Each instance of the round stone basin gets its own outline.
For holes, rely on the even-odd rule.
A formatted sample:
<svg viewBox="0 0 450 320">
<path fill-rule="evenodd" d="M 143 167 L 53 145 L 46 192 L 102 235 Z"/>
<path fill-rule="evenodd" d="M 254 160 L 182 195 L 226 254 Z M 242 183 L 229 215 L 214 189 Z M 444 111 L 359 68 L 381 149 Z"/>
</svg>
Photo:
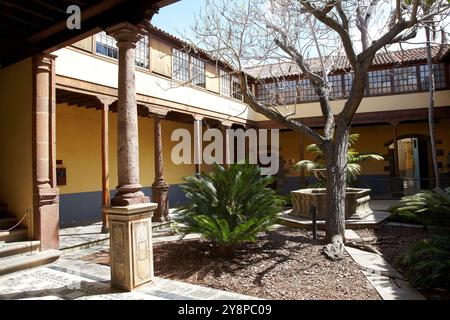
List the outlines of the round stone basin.
<svg viewBox="0 0 450 320">
<path fill-rule="evenodd" d="M 326 188 L 311 188 L 309 189 L 302 189 L 291 192 L 293 207 L 292 215 L 311 219 L 310 207 L 315 206 L 317 210 L 317 220 L 324 220 L 327 218 L 325 209 L 326 197 Z M 346 189 L 345 203 L 346 207 L 345 216 L 346 219 L 362 219 L 373 213 L 369 206 L 370 202 L 370 189 L 350 188 Z"/>
</svg>

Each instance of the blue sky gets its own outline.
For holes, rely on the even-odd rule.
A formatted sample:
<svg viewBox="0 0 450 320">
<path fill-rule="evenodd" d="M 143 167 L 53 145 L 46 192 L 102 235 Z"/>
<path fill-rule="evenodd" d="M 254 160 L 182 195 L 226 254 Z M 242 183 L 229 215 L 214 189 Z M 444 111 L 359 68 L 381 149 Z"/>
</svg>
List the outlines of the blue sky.
<svg viewBox="0 0 450 320">
<path fill-rule="evenodd" d="M 194 14 L 199 12 L 200 8 L 202 8 L 204 4 L 204 0 L 182 0 L 178 2 L 170 5 L 161 9 L 159 13 L 152 18 L 152 24 L 176 36 L 180 36 L 180 32 L 190 35 L 189 28 L 193 23 L 194 19 Z"/>
</svg>

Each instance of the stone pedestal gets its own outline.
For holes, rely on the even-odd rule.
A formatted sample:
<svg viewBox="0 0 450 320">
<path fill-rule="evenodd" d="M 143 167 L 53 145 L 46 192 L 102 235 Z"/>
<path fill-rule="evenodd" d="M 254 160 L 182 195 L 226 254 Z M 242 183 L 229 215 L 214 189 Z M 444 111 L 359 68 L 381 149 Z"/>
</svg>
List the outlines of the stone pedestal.
<svg viewBox="0 0 450 320">
<path fill-rule="evenodd" d="M 291 193 L 293 208 L 291 215 L 311 219 L 310 209 L 313 205 L 317 210 L 317 218 L 320 220 L 327 220 L 326 211 L 326 189 L 322 188 L 312 188 L 310 189 L 304 189 L 293 191 Z M 347 188 L 345 198 L 345 219 L 363 219 L 374 212 L 370 209 L 370 189 Z"/>
<path fill-rule="evenodd" d="M 139 204 L 122 207 L 113 207 L 105 208 L 108 214 L 108 219 L 110 231 L 110 254 L 111 276 L 111 285 L 115 288 L 127 291 L 131 291 L 140 286 L 152 281 L 154 275 L 153 262 L 152 237 L 152 216 L 157 207 L 156 203 L 149 203 L 145 204 Z"/>
</svg>

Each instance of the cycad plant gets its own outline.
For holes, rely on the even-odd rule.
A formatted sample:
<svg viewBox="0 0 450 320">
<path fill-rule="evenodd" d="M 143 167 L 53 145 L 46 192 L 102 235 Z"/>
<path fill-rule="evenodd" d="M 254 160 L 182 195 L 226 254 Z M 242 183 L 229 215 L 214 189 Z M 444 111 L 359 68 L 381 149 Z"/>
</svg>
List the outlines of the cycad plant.
<svg viewBox="0 0 450 320">
<path fill-rule="evenodd" d="M 439 288 L 450 289 L 450 187 L 445 190 L 439 189 L 422 191 L 412 196 L 402 198 L 402 204 L 395 212 L 405 212 L 413 214 L 422 222 L 426 225 L 435 227 L 430 230 L 434 233 L 430 238 L 421 240 L 411 247 L 403 258 L 401 263 L 407 272 L 409 280 L 416 286 L 424 288 Z"/>
<path fill-rule="evenodd" d="M 361 172 L 361 167 L 360 163 L 369 160 L 384 160 L 383 156 L 373 153 L 360 153 L 351 147 L 355 145 L 359 138 L 359 134 L 353 134 L 349 136 L 349 147 L 347 155 L 348 162 L 347 165 L 347 186 L 354 186 L 356 182 L 357 178 Z M 317 169 L 325 169 L 325 161 L 324 154 L 316 144 L 312 144 L 306 147 L 307 152 L 312 153 L 316 155 L 314 161 L 308 160 L 303 160 L 297 163 L 294 168 L 298 170 L 305 169 L 307 173 L 311 173 Z M 319 186 L 324 187 L 323 182 L 319 181 Z"/>
<path fill-rule="evenodd" d="M 175 220 L 179 232 L 183 234 L 194 233 L 199 233 L 205 238 L 213 242 L 218 253 L 225 256 L 233 253 L 235 245 L 246 241 L 255 242 L 258 233 L 266 230 L 276 222 L 277 214 L 281 211 L 285 201 L 268 187 L 273 181 L 271 177 L 263 177 L 257 165 L 241 164 L 231 164 L 228 169 L 215 164 L 212 172 L 185 178 L 187 184 L 182 187 L 189 203 L 176 211 L 178 216 Z"/>
</svg>

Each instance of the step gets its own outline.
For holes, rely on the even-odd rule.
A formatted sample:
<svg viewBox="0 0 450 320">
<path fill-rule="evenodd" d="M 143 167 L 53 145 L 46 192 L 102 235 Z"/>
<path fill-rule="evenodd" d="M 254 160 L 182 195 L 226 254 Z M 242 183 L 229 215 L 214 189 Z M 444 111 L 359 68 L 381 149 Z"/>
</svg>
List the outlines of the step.
<svg viewBox="0 0 450 320">
<path fill-rule="evenodd" d="M 19 242 L 6 243 L 0 244 L 0 258 L 2 258 L 15 255 L 28 253 L 33 252 L 39 251 L 40 241 L 21 241 Z"/>
<path fill-rule="evenodd" d="M 9 257 L 0 258 L 0 275 L 3 275 L 14 272 L 48 264 L 58 259 L 61 254 L 60 250 L 46 250 L 46 251 L 17 255 Z"/>
<path fill-rule="evenodd" d="M 0 230 L 4 230 L 9 228 L 13 226 L 17 223 L 17 218 L 12 216 L 7 216 L 1 217 L 1 214 L 0 217 Z"/>
<path fill-rule="evenodd" d="M 15 242 L 25 240 L 27 240 L 28 230 L 24 228 L 19 228 L 9 231 L 1 231 L 0 234 L 0 243 L 4 242 L 8 243 L 11 242 Z"/>
</svg>

